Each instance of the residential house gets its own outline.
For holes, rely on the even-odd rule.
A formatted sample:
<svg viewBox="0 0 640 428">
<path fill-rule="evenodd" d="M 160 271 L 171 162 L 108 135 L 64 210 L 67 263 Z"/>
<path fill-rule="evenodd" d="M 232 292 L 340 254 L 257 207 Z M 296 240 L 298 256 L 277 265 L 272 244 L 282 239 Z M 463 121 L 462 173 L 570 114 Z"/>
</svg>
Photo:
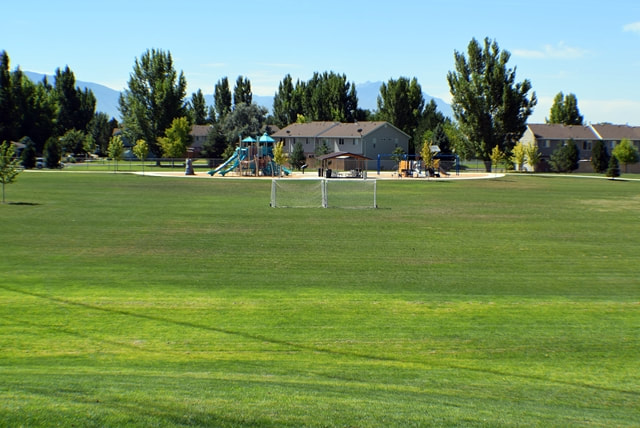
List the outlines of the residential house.
<svg viewBox="0 0 640 428">
<path fill-rule="evenodd" d="M 408 153 L 410 136 L 386 121 L 348 123 L 326 122 L 294 123 L 273 134 L 273 139 L 280 139 L 284 141 L 286 150 L 291 153 L 297 143 L 301 144 L 307 160 L 307 164 L 315 166 L 314 158 L 322 146 L 326 146 L 329 153 L 338 152 L 351 153 L 369 158 L 366 169 L 376 169 L 379 154 L 381 158 L 381 169 L 394 169 L 395 162 L 388 157 L 398 146 Z M 347 165 L 336 168 L 348 169 Z"/>
<path fill-rule="evenodd" d="M 558 148 L 566 144 L 571 140 L 575 142 L 579 150 L 580 160 L 580 166 L 577 172 L 593 172 L 591 157 L 593 145 L 596 141 L 603 141 L 610 153 L 617 144 L 624 138 L 629 139 L 640 150 L 640 127 L 634 127 L 626 125 L 616 125 L 604 123 L 606 124 L 573 125 L 551 124 L 528 124 L 526 130 L 520 140 L 524 144 L 535 141 L 542 156 L 540 170 L 548 169 L 548 162 L 552 153 Z M 629 172 L 640 172 L 640 165 L 629 165 Z"/>
<path fill-rule="evenodd" d="M 188 151 L 190 157 L 199 157 L 203 146 L 211 129 L 212 129 L 211 125 L 192 125 L 190 133 L 192 140 L 191 144 Z"/>
</svg>

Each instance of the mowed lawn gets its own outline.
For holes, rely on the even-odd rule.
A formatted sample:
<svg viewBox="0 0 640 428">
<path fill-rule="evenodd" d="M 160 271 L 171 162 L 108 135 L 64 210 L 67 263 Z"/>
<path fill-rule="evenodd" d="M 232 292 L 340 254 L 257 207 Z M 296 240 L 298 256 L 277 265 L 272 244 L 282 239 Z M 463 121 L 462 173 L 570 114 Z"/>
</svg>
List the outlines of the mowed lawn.
<svg viewBox="0 0 640 428">
<path fill-rule="evenodd" d="M 269 180 L 170 178 L 101 173 L 26 172 L 6 188 L 8 204 L 0 206 L 0 426 L 569 426 L 638 426 L 640 414 L 640 183 L 567 177 L 513 176 L 492 180 L 451 182 L 406 180 L 378 181 L 378 209 L 271 209 Z"/>
</svg>

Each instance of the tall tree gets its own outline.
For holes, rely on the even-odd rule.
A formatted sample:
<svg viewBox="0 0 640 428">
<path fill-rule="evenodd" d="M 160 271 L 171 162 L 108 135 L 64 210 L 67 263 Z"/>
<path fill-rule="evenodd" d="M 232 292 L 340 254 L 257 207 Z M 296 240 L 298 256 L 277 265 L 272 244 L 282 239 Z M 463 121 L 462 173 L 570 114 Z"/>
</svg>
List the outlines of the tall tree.
<svg viewBox="0 0 640 428">
<path fill-rule="evenodd" d="M 64 70 L 56 69 L 53 93 L 58 109 L 57 108 L 56 122 L 57 134 L 60 136 L 73 129 L 85 131 L 88 125 L 95 113 L 96 99 L 92 92 L 88 89 L 82 90 L 76 87 L 76 82 L 74 74 L 67 65 Z"/>
<path fill-rule="evenodd" d="M 0 54 L 0 141 L 12 141 L 14 138 L 12 131 L 15 126 L 15 120 L 13 116 L 13 109 L 11 77 L 10 68 L 10 60 L 7 52 L 3 50 Z"/>
<path fill-rule="evenodd" d="M 234 89 L 233 100 L 234 108 L 241 104 L 249 105 L 252 104 L 252 95 L 251 84 L 248 78 L 242 76 L 238 76 Z"/>
<path fill-rule="evenodd" d="M 217 82 L 214 88 L 214 107 L 216 115 L 216 121 L 222 121 L 231 110 L 232 104 L 232 97 L 227 77 L 224 77 Z"/>
<path fill-rule="evenodd" d="M 101 112 L 97 112 L 89 125 L 88 134 L 93 138 L 95 145 L 95 153 L 102 155 L 106 154 L 110 139 L 113 134 L 113 130 L 118 127 L 117 121 L 114 119 L 110 120 L 108 114 Z"/>
<path fill-rule="evenodd" d="M 565 97 L 563 93 L 559 92 L 554 99 L 553 105 L 550 110 L 550 118 L 545 120 L 548 123 L 570 125 L 583 125 L 583 116 L 580 114 L 577 103 L 577 99 L 575 95 L 571 93 Z"/>
<path fill-rule="evenodd" d="M 278 89 L 274 97 L 273 104 L 273 113 L 275 124 L 282 128 L 296 121 L 297 114 L 302 112 L 302 108 L 301 104 L 296 102 L 300 98 L 295 95 L 291 74 L 287 74 L 279 84 Z"/>
<path fill-rule="evenodd" d="M 496 145 L 502 152 L 509 152 L 526 128 L 526 120 L 530 116 L 537 101 L 529 80 L 516 83 L 516 69 L 506 68 L 510 57 L 510 52 L 500 50 L 496 41 L 491 42 L 489 38 L 485 38 L 483 47 L 474 37 L 468 45 L 467 54 L 454 51 L 455 71 L 448 72 L 447 78 L 452 96 L 452 106 L 454 114 L 461 128 L 475 146 L 477 154 L 484 160 L 488 172 L 491 167 L 491 152 Z"/>
<path fill-rule="evenodd" d="M 127 88 L 120 97 L 119 102 L 124 131 L 131 141 L 136 141 L 141 138 L 148 142 L 151 151 L 157 155 L 160 151 L 157 142 L 175 118 L 186 116 L 185 100 L 187 83 L 182 70 L 179 74 L 175 71 L 171 53 L 153 49 L 145 52 L 139 60 L 136 58 Z"/>
<path fill-rule="evenodd" d="M 378 109 L 378 119 L 389 122 L 409 135 L 411 138 L 409 145 L 409 153 L 414 153 L 415 149 L 415 141 L 419 140 L 417 133 L 418 126 L 423 116 L 423 111 L 425 103 L 421 87 L 415 77 L 410 80 L 404 76 L 396 80 L 390 79 L 387 83 L 383 83 L 380 88 L 380 93 L 377 99 Z"/>
<path fill-rule="evenodd" d="M 193 124 L 198 125 L 205 125 L 207 122 L 207 108 L 205 98 L 201 89 L 198 89 L 198 91 L 192 94 L 191 100 L 189 104 L 189 111 L 191 120 Z"/>
</svg>

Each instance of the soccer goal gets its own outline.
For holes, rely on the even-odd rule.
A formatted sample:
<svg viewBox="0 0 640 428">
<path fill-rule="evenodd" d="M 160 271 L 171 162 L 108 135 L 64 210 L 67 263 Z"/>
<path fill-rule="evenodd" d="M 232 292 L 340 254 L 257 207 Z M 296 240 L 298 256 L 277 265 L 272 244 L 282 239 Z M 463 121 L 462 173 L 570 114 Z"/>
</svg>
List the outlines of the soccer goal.
<svg viewBox="0 0 640 428">
<path fill-rule="evenodd" d="M 271 206 L 281 208 L 349 208 L 354 209 L 377 208 L 376 192 L 377 188 L 377 180 L 348 179 L 344 180 L 336 179 L 306 180 L 280 179 L 273 179 L 271 193 Z"/>
</svg>

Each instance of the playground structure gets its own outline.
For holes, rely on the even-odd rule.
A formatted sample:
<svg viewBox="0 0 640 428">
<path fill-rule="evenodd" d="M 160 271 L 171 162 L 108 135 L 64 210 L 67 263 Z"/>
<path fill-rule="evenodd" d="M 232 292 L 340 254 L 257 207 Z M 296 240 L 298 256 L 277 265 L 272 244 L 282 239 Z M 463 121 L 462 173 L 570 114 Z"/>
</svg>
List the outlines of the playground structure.
<svg viewBox="0 0 640 428">
<path fill-rule="evenodd" d="M 459 156 L 454 154 L 447 154 L 437 153 L 433 159 L 432 165 L 426 168 L 422 161 L 418 159 L 418 155 L 410 155 L 404 154 L 398 164 L 398 175 L 405 177 L 433 177 L 448 176 L 454 171 L 456 176 L 460 175 L 460 165 Z M 379 154 L 377 160 L 377 172 L 380 176 L 381 168 L 381 160 L 384 158 L 392 158 L 396 155 L 390 154 Z"/>
<path fill-rule="evenodd" d="M 291 175 L 291 170 L 275 163 L 273 152 L 273 148 L 275 141 L 266 132 L 258 139 L 248 137 L 240 141 L 240 145 L 235 150 L 232 156 L 220 165 L 208 172 L 212 177 L 216 174 L 223 176 L 230 172 L 234 171 L 238 172 L 240 176 L 278 176 L 282 174 Z"/>
</svg>

